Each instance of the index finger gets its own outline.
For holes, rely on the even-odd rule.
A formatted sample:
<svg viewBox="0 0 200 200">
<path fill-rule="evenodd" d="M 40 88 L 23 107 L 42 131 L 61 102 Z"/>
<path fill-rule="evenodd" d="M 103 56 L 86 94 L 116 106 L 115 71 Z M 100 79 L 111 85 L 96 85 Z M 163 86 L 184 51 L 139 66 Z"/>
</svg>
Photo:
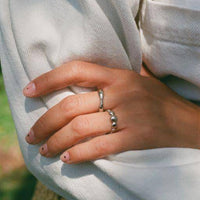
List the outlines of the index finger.
<svg viewBox="0 0 200 200">
<path fill-rule="evenodd" d="M 92 63 L 85 62 L 81 61 L 72 61 L 43 74 L 30 82 L 24 89 L 23 92 L 25 96 L 30 97 L 36 97 L 47 94 L 53 91 L 61 89 L 71 85 L 75 85 L 87 87 L 95 87 L 102 88 L 106 86 L 104 85 L 109 85 L 114 79 L 112 70 L 110 68 Z"/>
</svg>

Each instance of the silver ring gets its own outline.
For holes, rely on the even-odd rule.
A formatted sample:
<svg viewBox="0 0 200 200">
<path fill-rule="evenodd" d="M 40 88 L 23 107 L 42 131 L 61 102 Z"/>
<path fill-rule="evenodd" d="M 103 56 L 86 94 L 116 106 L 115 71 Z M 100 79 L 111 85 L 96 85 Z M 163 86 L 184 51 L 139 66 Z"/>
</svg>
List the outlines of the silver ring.
<svg viewBox="0 0 200 200">
<path fill-rule="evenodd" d="M 99 112 L 103 112 L 104 110 L 104 108 L 103 105 L 104 107 L 103 103 L 104 97 L 104 93 L 102 89 L 99 89 L 98 92 L 100 100 L 99 111 Z"/>
<path fill-rule="evenodd" d="M 113 111 L 109 109 L 107 110 L 106 110 L 109 114 L 110 115 L 111 127 L 111 133 L 115 132 L 117 129 L 117 123 L 118 119 L 114 112 L 115 111 Z"/>
</svg>

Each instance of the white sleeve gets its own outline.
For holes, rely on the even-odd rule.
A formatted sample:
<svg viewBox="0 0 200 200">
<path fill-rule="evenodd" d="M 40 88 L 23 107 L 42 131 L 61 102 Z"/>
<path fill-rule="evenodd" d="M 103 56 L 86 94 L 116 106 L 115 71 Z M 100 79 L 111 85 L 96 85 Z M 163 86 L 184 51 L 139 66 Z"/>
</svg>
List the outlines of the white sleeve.
<svg viewBox="0 0 200 200">
<path fill-rule="evenodd" d="M 200 182 L 196 177 L 198 173 L 192 174 L 193 164 L 199 156 L 197 150 L 188 149 L 168 148 L 138 151 L 129 151 L 109 156 L 104 159 L 73 165 L 64 164 L 59 160 L 59 156 L 55 158 L 44 158 L 38 153 L 39 145 L 33 146 L 26 144 L 24 137 L 37 119 L 51 107 L 68 95 L 91 90 L 77 87 L 70 87 L 41 98 L 29 99 L 22 96 L 22 89 L 32 79 L 64 62 L 76 59 L 94 62 L 102 65 L 132 69 L 139 72 L 142 60 L 140 42 L 140 36 L 134 19 L 137 13 L 139 5 L 139 0 L 43 0 L 0 0 L 0 53 L 6 90 L 15 124 L 21 150 L 28 169 L 44 184 L 52 190 L 67 199 L 92 200 L 111 200 L 115 199 L 134 200 L 145 199 L 152 200 L 161 199 L 185 199 L 173 196 L 184 197 L 184 191 L 189 187 L 193 187 L 194 182 L 200 186 Z M 188 177 L 187 184 L 182 183 Z"/>
</svg>

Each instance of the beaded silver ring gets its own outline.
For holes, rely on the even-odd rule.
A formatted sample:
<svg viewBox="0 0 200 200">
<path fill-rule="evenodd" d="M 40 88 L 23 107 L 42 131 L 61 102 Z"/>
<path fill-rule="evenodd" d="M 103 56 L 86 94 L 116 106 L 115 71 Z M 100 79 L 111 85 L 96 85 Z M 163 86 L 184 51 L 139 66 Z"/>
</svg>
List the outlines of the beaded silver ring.
<svg viewBox="0 0 200 200">
<path fill-rule="evenodd" d="M 111 133 L 115 132 L 117 129 L 117 123 L 118 119 L 114 112 L 115 111 L 113 111 L 109 109 L 107 110 L 106 110 L 109 114 L 110 115 L 111 127 Z"/>
</svg>

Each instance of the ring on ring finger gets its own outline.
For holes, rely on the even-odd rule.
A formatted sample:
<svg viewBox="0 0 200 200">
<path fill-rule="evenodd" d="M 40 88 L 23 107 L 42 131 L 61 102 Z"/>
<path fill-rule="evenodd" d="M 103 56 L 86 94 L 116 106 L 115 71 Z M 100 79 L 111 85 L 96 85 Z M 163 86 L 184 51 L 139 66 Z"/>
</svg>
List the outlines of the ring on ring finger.
<svg viewBox="0 0 200 200">
<path fill-rule="evenodd" d="M 110 115 L 111 127 L 111 133 L 116 132 L 117 128 L 117 123 L 118 119 L 114 112 L 115 111 L 113 111 L 109 109 L 107 110 L 106 110 L 109 114 Z"/>
</svg>

